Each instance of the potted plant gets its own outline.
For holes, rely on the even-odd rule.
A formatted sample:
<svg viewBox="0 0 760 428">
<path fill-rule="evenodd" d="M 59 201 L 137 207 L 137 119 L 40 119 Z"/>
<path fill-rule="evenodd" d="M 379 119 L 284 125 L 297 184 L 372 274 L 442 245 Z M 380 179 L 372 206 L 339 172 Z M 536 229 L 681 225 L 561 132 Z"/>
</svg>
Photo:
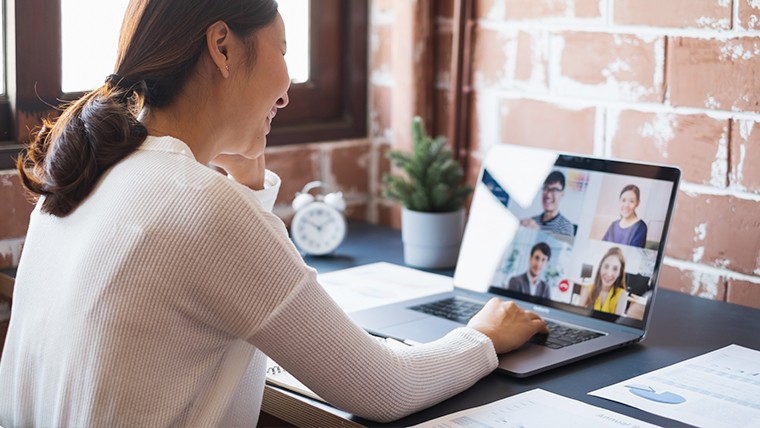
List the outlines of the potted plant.
<svg viewBox="0 0 760 428">
<path fill-rule="evenodd" d="M 464 174 L 462 166 L 453 158 L 452 153 L 446 146 L 446 139 L 442 137 L 432 138 L 427 134 L 422 119 L 418 116 L 412 120 L 412 133 L 413 151 L 409 154 L 396 150 L 390 150 L 387 155 L 393 164 L 404 173 L 400 175 L 388 174 L 384 176 L 385 196 L 402 204 L 402 240 L 404 244 L 404 260 L 407 265 L 425 268 L 443 268 L 455 266 L 465 224 L 464 202 L 473 189 L 464 182 Z"/>
</svg>

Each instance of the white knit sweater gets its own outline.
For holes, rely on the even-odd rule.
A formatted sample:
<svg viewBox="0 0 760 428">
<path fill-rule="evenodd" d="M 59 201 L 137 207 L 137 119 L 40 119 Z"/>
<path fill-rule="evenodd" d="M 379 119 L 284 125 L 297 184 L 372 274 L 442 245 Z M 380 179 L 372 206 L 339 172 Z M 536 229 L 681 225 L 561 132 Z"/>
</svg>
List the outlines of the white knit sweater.
<svg viewBox="0 0 760 428">
<path fill-rule="evenodd" d="M 409 348 L 388 347 L 360 330 L 334 303 L 316 281 L 316 271 L 305 265 L 290 241 L 283 223 L 263 207 L 255 192 L 199 164 L 185 144 L 177 139 L 149 137 L 140 149 L 105 173 L 92 194 L 70 215 L 62 219 L 34 210 L 18 272 L 9 334 L 0 365 L 0 426 L 85 426 L 256 426 L 265 380 L 265 352 L 333 405 L 368 419 L 387 422 L 427 407 L 467 388 L 496 367 L 497 359 L 490 340 L 472 329 L 460 328 L 437 342 Z M 272 189 L 263 193 L 271 207 Z"/>
</svg>

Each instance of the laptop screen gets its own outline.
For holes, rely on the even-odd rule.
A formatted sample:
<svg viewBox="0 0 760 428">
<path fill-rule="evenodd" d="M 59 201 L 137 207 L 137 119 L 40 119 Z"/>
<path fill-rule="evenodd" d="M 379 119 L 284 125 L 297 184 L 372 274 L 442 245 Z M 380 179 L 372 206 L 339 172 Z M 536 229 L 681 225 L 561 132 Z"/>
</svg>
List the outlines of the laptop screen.
<svg viewBox="0 0 760 428">
<path fill-rule="evenodd" d="M 640 328 L 644 326 L 653 298 L 680 175 L 680 171 L 674 168 L 584 157 L 525 147 L 497 146 L 488 155 L 483 165 L 477 186 L 455 276 L 455 285 L 475 288 Z"/>
</svg>

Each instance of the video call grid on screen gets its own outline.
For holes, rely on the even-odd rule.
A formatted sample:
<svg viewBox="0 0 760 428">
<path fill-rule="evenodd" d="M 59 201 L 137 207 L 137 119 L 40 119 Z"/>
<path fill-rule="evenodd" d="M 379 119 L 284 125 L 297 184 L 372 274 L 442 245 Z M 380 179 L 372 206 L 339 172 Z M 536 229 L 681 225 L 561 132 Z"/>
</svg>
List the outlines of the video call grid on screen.
<svg viewBox="0 0 760 428">
<path fill-rule="evenodd" d="M 521 206 L 513 200 L 486 169 L 481 176 L 481 182 L 520 222 L 512 242 L 506 247 L 489 286 L 500 293 L 561 307 L 605 319 L 615 320 L 635 326 L 642 324 L 649 306 L 655 268 L 660 261 L 664 244 L 662 240 L 669 221 L 671 203 L 675 196 L 676 177 L 672 177 L 672 170 L 651 166 L 633 166 L 617 162 L 567 156 L 560 156 L 552 171 L 560 172 L 565 182 L 557 207 L 558 211 L 573 227 L 537 229 L 521 222 L 544 213 L 544 187 L 539 191 L 530 206 Z M 622 255 L 624 264 L 625 288 L 615 308 L 593 310 L 580 304 L 584 287 L 588 290 L 594 283 L 604 259 L 610 264 L 620 266 L 618 253 Z M 634 210 L 647 231 L 637 233 L 642 239 L 623 241 L 620 236 L 606 235 L 612 224 L 621 218 L 621 193 L 625 189 L 626 198 L 638 192 L 638 204 Z M 546 294 L 537 296 L 519 291 L 519 283 L 526 283 L 525 276 L 531 267 L 531 250 L 541 243 L 548 245 L 550 255 L 540 268 L 537 278 L 545 283 Z M 545 183 L 550 192 L 558 187 L 558 183 Z M 582 161 L 583 169 L 573 165 Z"/>
</svg>

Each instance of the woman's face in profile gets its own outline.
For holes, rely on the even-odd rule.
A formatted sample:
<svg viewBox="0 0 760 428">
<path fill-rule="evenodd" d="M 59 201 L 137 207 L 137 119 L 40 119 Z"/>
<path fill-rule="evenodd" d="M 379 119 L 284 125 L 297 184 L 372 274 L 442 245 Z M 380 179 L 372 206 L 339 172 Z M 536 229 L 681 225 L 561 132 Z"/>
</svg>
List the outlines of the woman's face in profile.
<svg viewBox="0 0 760 428">
<path fill-rule="evenodd" d="M 620 260 L 614 255 L 610 255 L 604 259 L 601 265 L 600 272 L 600 277 L 602 286 L 606 288 L 612 286 L 620 275 L 622 265 Z"/>
<path fill-rule="evenodd" d="M 239 144 L 245 145 L 238 152 L 252 158 L 264 152 L 267 136 L 271 129 L 271 123 L 278 109 L 285 107 L 289 101 L 287 93 L 290 85 L 290 80 L 284 56 L 286 51 L 286 43 L 284 23 L 279 13 L 273 22 L 255 33 L 255 60 L 251 70 L 234 74 L 238 81 L 238 91 L 228 103 L 230 122 L 240 127 Z M 239 63 L 240 68 L 245 66 Z"/>
<path fill-rule="evenodd" d="M 635 215 L 635 211 L 638 206 L 639 202 L 636 195 L 633 191 L 629 190 L 622 193 L 620 197 L 620 213 L 623 218 L 626 218 Z"/>
</svg>

